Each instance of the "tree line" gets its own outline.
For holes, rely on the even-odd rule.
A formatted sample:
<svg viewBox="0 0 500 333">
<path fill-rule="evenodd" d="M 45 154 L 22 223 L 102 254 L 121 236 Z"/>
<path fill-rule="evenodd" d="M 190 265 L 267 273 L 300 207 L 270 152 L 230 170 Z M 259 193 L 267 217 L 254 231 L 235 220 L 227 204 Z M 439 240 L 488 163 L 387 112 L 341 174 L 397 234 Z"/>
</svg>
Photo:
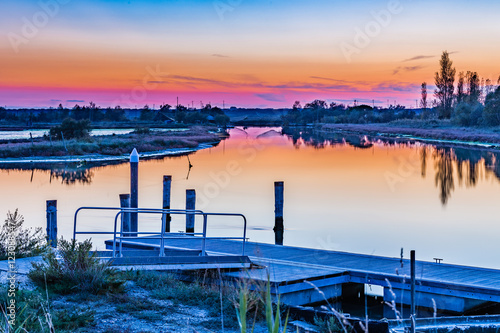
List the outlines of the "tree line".
<svg viewBox="0 0 500 333">
<path fill-rule="evenodd" d="M 35 110 L 23 109 L 13 111 L 0 107 L 0 121 L 24 122 L 27 126 L 36 123 L 58 123 L 65 119 L 71 119 L 77 121 L 87 120 L 91 123 L 100 122 L 130 122 L 133 120 L 128 116 L 126 111 L 138 111 L 139 115 L 138 120 L 146 122 L 156 122 L 160 123 L 169 122 L 173 122 L 185 124 L 202 124 L 213 123 L 217 125 L 224 126 L 229 123 L 229 118 L 219 107 L 213 107 L 209 104 L 205 105 L 200 109 L 189 109 L 183 105 L 179 105 L 174 108 L 167 104 L 161 105 L 159 109 L 153 109 L 146 105 L 140 109 L 134 110 L 127 110 L 123 109 L 119 106 L 113 107 L 101 108 L 91 101 L 88 105 L 81 106 L 77 104 L 72 108 L 64 108 L 61 103 L 56 109 L 40 110 Z"/>
<path fill-rule="evenodd" d="M 441 57 L 439 71 L 435 73 L 435 83 L 436 89 L 434 93 L 436 100 L 435 104 L 438 112 L 439 119 L 451 119 L 456 125 L 467 126 L 495 126 L 500 125 L 500 76 L 495 86 L 490 79 L 481 79 L 476 71 L 459 72 L 456 86 L 455 87 L 456 71 L 448 52 L 444 51 Z M 421 106 L 423 110 L 427 110 L 427 85 L 424 81 L 421 86 Z M 428 115 L 424 113 L 424 118 Z"/>
</svg>

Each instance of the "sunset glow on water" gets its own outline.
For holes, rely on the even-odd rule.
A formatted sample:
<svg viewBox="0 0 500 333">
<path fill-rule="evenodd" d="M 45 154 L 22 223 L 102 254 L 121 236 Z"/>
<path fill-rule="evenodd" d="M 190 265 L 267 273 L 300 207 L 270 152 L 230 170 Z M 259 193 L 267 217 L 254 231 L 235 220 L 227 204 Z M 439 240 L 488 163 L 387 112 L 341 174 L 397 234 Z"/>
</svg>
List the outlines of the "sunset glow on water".
<svg viewBox="0 0 500 333">
<path fill-rule="evenodd" d="M 444 204 L 442 194 L 442 178 L 436 182 L 444 156 L 436 148 L 419 144 L 409 145 L 385 145 L 380 142 L 367 149 L 356 148 L 348 144 L 324 144 L 324 148 L 313 147 L 300 138 L 295 145 L 290 137 L 280 135 L 281 128 L 235 128 L 230 131 L 231 136 L 216 147 L 196 152 L 189 157 L 193 166 L 188 175 L 188 161 L 185 156 L 140 162 L 139 174 L 139 203 L 140 207 L 161 208 L 163 175 L 172 175 L 172 208 L 185 208 L 185 189 L 196 189 L 198 208 L 208 212 L 245 213 L 249 224 L 248 235 L 251 241 L 273 243 L 274 203 L 274 181 L 285 181 L 285 206 L 284 210 L 285 232 L 284 243 L 287 245 L 398 257 L 401 247 L 415 249 L 419 259 L 431 261 L 436 256 L 449 263 L 500 268 L 497 255 L 497 236 L 500 231 L 496 210 L 500 183 L 492 167 L 497 162 L 484 152 L 486 159 L 463 161 L 460 171 L 456 159 L 465 153 L 457 151 L 451 157 L 452 171 Z M 66 238 L 72 237 L 74 211 L 81 206 L 119 206 L 119 193 L 129 193 L 129 164 L 91 168 L 86 174 L 87 184 L 77 180 L 72 184 L 66 184 L 49 171 L 32 170 L 0 170 L 2 211 L 18 209 L 26 218 L 27 225 L 45 227 L 45 200 L 58 199 L 59 233 Z M 209 226 L 209 236 L 242 236 L 238 220 L 213 219 Z M 82 218 L 82 226 L 97 230 L 112 230 L 112 218 L 89 214 Z M 144 230 L 156 230 L 159 226 L 159 217 L 148 216 L 141 219 Z M 185 221 L 180 217 L 174 217 L 172 231 L 183 230 Z M 93 237 L 95 246 L 102 247 L 102 239 Z M 426 148 L 426 164 L 422 167 L 422 150 Z"/>
</svg>

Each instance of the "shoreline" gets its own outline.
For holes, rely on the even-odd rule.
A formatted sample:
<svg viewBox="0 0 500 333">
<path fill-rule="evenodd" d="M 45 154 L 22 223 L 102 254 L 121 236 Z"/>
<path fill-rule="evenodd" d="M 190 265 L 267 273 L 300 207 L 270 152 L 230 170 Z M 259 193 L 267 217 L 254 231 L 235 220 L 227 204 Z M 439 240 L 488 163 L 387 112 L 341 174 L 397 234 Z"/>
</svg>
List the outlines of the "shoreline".
<svg viewBox="0 0 500 333">
<path fill-rule="evenodd" d="M 33 163 L 40 164 L 63 163 L 78 163 L 82 164 L 95 163 L 120 162 L 126 160 L 135 147 L 142 158 L 158 158 L 164 156 L 190 153 L 204 148 L 214 146 L 224 139 L 224 136 L 216 132 L 216 128 L 204 126 L 193 126 L 186 130 L 158 130 L 142 133 L 133 132 L 125 134 L 118 134 L 86 137 L 81 139 L 55 140 L 46 137 L 29 140 L 14 140 L 0 143 L 0 165 L 7 165 Z"/>
<path fill-rule="evenodd" d="M 129 159 L 129 154 L 124 154 L 116 156 L 112 156 L 99 154 L 90 154 L 86 155 L 77 155 L 67 156 L 47 157 L 43 156 L 35 157 L 11 158 L 0 158 L 0 166 L 18 164 L 48 164 L 71 163 L 91 164 L 95 163 L 114 162 L 127 162 Z M 146 160 L 170 156 L 177 156 L 192 153 L 201 150 L 214 147 L 217 143 L 211 143 L 213 144 L 207 143 L 200 144 L 196 147 L 192 148 L 174 148 L 158 151 L 139 153 L 140 160 Z"/>
<path fill-rule="evenodd" d="M 380 124 L 322 124 L 318 126 L 320 131 L 329 132 L 344 132 L 369 135 L 375 137 L 395 139 L 421 141 L 422 142 L 432 144 L 446 144 L 493 149 L 500 149 L 500 133 L 489 131 L 479 130 L 472 128 L 447 127 L 429 128 L 406 127 L 396 125 Z"/>
</svg>

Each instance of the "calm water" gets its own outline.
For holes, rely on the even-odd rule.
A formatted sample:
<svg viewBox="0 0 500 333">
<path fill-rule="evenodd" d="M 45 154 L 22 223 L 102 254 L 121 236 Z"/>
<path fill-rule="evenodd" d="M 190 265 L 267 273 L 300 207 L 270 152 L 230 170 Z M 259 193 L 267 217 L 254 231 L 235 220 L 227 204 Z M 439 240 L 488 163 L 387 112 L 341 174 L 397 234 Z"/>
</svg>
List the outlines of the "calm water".
<svg viewBox="0 0 500 333">
<path fill-rule="evenodd" d="M 421 144 L 391 144 L 357 136 L 332 135 L 325 137 L 304 133 L 282 136 L 280 128 L 235 128 L 230 131 L 231 136 L 216 147 L 200 151 L 188 156 L 193 166 L 189 171 L 187 156 L 140 162 L 139 206 L 161 208 L 163 175 L 172 175 L 172 208 L 185 208 L 185 189 L 196 188 L 198 207 L 206 211 L 244 213 L 249 221 L 249 236 L 252 241 L 274 243 L 273 225 L 274 221 L 274 181 L 285 181 L 285 245 L 290 245 L 398 257 L 403 246 L 406 258 L 414 248 L 418 259 L 432 261 L 436 256 L 448 263 L 500 268 L 498 202 L 500 195 L 500 158 L 490 152 L 480 150 L 439 148 Z M 0 213 L 19 208 L 29 226 L 45 226 L 45 200 L 58 199 L 59 233 L 68 238 L 72 236 L 72 214 L 79 206 L 119 206 L 118 194 L 129 192 L 129 168 L 126 163 L 83 170 L 70 165 L 51 170 L 0 170 Z M 210 221 L 209 230 L 210 235 L 240 236 L 239 221 L 224 219 Z M 81 218 L 82 227 L 109 231 L 113 226 L 110 218 L 88 213 Z M 141 230 L 158 228 L 159 218 L 150 216 L 141 219 Z M 183 230 L 183 218 L 174 218 L 172 230 Z M 93 237 L 94 243 L 101 248 L 102 239 Z"/>
</svg>

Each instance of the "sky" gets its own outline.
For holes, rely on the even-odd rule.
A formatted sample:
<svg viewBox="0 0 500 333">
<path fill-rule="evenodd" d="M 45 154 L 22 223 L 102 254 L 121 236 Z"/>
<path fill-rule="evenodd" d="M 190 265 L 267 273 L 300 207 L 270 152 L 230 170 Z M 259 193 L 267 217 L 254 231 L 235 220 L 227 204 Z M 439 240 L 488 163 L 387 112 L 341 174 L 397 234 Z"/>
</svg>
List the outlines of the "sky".
<svg viewBox="0 0 500 333">
<path fill-rule="evenodd" d="M 449 51 L 457 72 L 471 70 L 496 82 L 500 74 L 500 53 L 498 17 L 500 2 L 492 0 L 472 2 L 463 0 L 445 1 L 379 0 L 365 1 L 312 0 L 308 1 L 288 0 L 115 0 L 109 1 L 83 0 L 1 0 L 0 8 L 0 105 L 10 107 L 48 107 L 84 105 L 92 101 L 101 106 L 143 107 L 146 103 L 151 107 L 166 103 L 173 105 L 177 103 L 199 107 L 201 103 L 229 107 L 291 107 L 296 100 L 304 103 L 318 99 L 353 105 L 354 101 L 382 106 L 395 103 L 413 107 L 420 96 L 420 84 L 427 81 L 430 96 L 434 89 L 434 73 L 438 70 L 440 54 L 445 50 Z"/>
</svg>

